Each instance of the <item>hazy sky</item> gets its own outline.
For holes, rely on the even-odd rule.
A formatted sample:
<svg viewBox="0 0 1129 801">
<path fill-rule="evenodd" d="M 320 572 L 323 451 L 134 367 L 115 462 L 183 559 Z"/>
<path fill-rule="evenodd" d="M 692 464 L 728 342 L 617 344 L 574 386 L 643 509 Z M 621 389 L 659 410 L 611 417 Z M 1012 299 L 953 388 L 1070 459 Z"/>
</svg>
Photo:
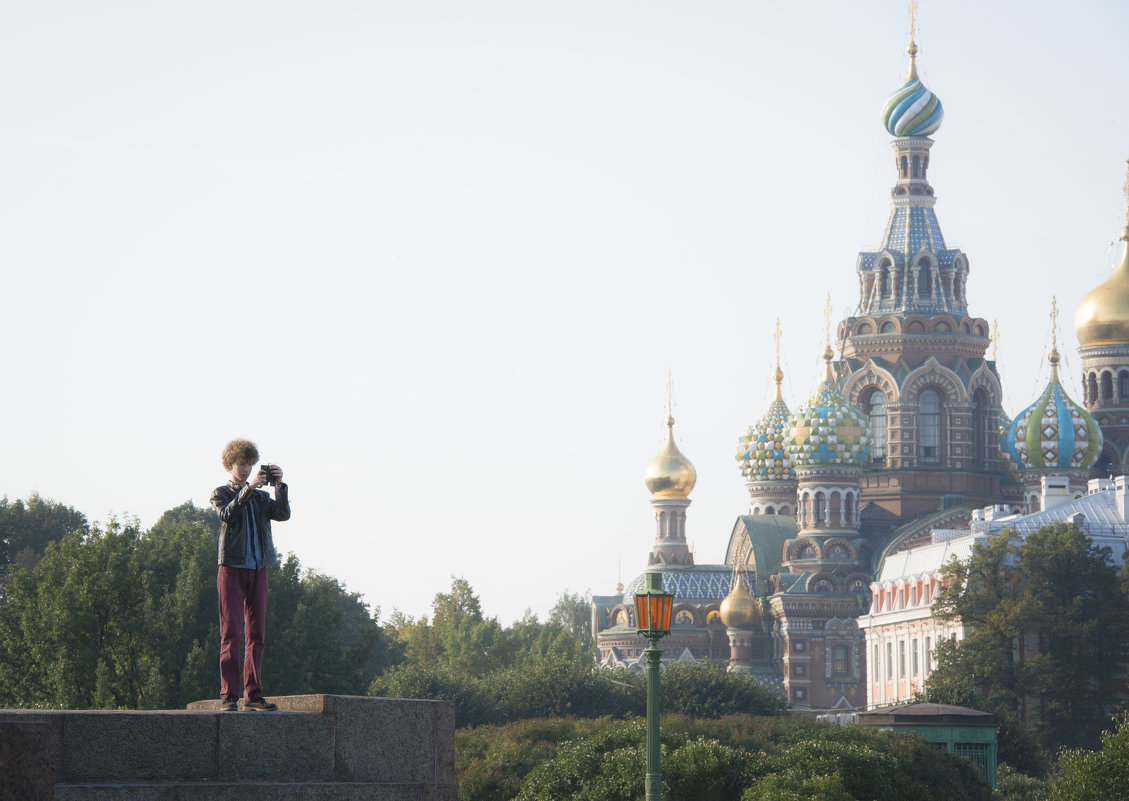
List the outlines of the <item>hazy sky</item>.
<svg viewBox="0 0 1129 801">
<path fill-rule="evenodd" d="M 135 514 L 144 526 L 187 498 L 202 506 L 225 477 L 218 456 L 227 439 L 247 435 L 288 474 L 294 518 L 276 528 L 277 543 L 382 608 L 420 616 L 455 574 L 465 577 L 504 624 L 530 609 L 543 617 L 561 590 L 607 593 L 642 570 L 655 533 L 642 471 L 663 442 L 666 370 L 673 370 L 677 438 L 700 475 L 687 523 L 699 563 L 721 561 L 734 518 L 748 508 L 734 442 L 769 404 L 775 317 L 782 323 L 786 398 L 793 409 L 816 388 L 826 291 L 840 319 L 857 305 L 856 253 L 879 242 L 895 177 L 889 138 L 878 120 L 882 101 L 905 79 L 908 18 L 904 2 L 531 2 L 63 2 L 9 4 L 0 31 L 0 255 L 7 297 L 0 325 L 6 347 L 0 494 L 20 499 L 33 492 L 76 506 L 94 520 Z M 929 170 L 944 236 L 970 256 L 969 311 L 1000 323 L 999 360 L 1009 414 L 1028 405 L 1046 380 L 1051 294 L 1060 300 L 1067 389 L 1079 399 L 1072 311 L 1113 262 L 1109 244 L 1124 223 L 1125 158 L 1129 156 L 1129 3 L 925 1 L 919 13 L 920 74 L 946 107 Z"/>
</svg>

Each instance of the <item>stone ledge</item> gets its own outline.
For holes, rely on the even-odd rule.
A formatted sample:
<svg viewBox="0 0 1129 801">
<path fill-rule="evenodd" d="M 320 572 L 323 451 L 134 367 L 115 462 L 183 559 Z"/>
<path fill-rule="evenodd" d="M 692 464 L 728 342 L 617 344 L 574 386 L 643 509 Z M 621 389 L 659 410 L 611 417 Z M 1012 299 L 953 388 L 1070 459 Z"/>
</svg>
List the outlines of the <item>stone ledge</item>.
<svg viewBox="0 0 1129 801">
<path fill-rule="evenodd" d="M 218 712 L 219 701 L 197 701 L 183 711 L 68 711 L 0 710 L 0 726 L 12 724 L 34 728 L 42 742 L 37 747 L 54 771 L 56 801 L 87 799 L 142 801 L 146 799 L 235 799 L 233 787 L 260 794 L 249 798 L 343 801 L 359 798 L 394 801 L 442 801 L 459 798 L 454 773 L 454 706 L 451 702 L 326 695 L 272 697 L 281 709 L 275 712 Z"/>
<path fill-rule="evenodd" d="M 456 784 L 434 786 L 404 785 L 361 782 L 354 783 L 332 782 L 283 783 L 273 782 L 240 782 L 236 783 L 179 783 L 55 785 L 54 801 L 459 801 L 459 790 Z"/>
</svg>

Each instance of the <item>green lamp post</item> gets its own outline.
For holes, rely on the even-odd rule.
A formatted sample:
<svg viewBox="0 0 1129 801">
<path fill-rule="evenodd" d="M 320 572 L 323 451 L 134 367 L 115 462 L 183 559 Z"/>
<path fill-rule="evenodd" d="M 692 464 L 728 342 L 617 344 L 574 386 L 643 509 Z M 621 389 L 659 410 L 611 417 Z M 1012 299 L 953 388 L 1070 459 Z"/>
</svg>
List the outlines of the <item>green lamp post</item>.
<svg viewBox="0 0 1129 801">
<path fill-rule="evenodd" d="M 651 572 L 645 574 L 645 584 L 643 589 L 634 596 L 638 634 L 650 640 L 650 646 L 645 651 L 647 675 L 647 758 L 645 783 L 646 801 L 661 801 L 660 741 L 659 736 L 659 691 L 661 651 L 657 647 L 658 640 L 669 633 L 674 595 L 663 591 L 661 573 Z"/>
</svg>

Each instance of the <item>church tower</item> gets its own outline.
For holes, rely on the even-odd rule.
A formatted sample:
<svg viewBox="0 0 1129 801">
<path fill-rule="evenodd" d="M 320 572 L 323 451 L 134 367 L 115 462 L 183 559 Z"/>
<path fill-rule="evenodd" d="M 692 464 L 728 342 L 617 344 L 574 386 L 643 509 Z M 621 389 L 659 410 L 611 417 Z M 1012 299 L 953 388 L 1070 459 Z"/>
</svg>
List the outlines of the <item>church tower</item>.
<svg viewBox="0 0 1129 801">
<path fill-rule="evenodd" d="M 1129 473 L 1129 177 L 1124 188 L 1127 196 L 1126 223 L 1120 237 L 1122 254 L 1119 264 L 1108 279 L 1086 295 L 1076 312 L 1075 325 L 1082 365 L 1083 405 L 1097 420 L 1104 434 L 1105 443 L 1094 470 L 1098 476 L 1104 478 Z"/>
<path fill-rule="evenodd" d="M 855 314 L 840 322 L 837 333 L 842 357 L 836 368 L 843 395 L 867 415 L 872 444 L 860 478 L 863 502 L 874 502 L 903 521 L 939 509 L 939 496 L 950 495 L 955 502 L 974 507 L 1001 502 L 1001 467 L 998 432 L 1001 390 L 994 363 L 984 359 L 990 336 L 987 320 L 969 316 L 966 291 L 970 264 L 965 252 L 947 245 L 935 212 L 936 198 L 928 177 L 932 140 L 944 117 L 941 102 L 922 82 L 917 71 L 917 47 L 910 34 L 908 79 L 886 101 L 881 118 L 893 141 L 896 182 L 891 191 L 891 211 L 878 249 L 858 255 L 859 302 Z"/>
<path fill-rule="evenodd" d="M 815 395 L 795 412 L 787 424 L 786 447 L 797 474 L 797 533 L 784 543 L 780 572 L 772 577 L 768 601 L 773 622 L 773 656 L 781 672 L 786 695 L 794 707 L 830 708 L 855 707 L 865 703 L 865 654 L 856 618 L 867 601 L 872 545 L 860 534 L 859 477 L 871 444 L 867 417 L 840 393 L 833 372 L 833 352 L 828 342 L 824 350 L 825 376 Z"/>
<path fill-rule="evenodd" d="M 675 444 L 673 432 L 674 420 L 668 409 L 667 426 L 667 437 L 663 448 L 649 464 L 645 474 L 645 483 L 652 496 L 651 504 L 656 510 L 656 538 L 648 561 L 650 565 L 693 565 L 693 556 L 687 544 L 685 530 L 686 510 L 690 503 L 689 495 L 696 482 L 696 469 Z"/>
</svg>

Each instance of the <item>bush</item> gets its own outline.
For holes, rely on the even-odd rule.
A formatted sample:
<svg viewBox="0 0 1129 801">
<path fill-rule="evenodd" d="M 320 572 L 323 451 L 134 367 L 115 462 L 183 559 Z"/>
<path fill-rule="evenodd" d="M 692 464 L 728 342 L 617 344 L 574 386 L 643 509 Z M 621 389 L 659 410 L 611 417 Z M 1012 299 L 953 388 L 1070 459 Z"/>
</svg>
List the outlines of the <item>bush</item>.
<svg viewBox="0 0 1129 801">
<path fill-rule="evenodd" d="M 1016 771 L 1002 762 L 998 767 L 997 788 L 993 797 L 994 801 L 1043 801 L 1047 798 L 1048 786 L 1046 782 L 1038 778 L 1032 777 Z"/>
<path fill-rule="evenodd" d="M 753 715 L 776 715 L 784 711 L 786 704 L 781 693 L 764 685 L 748 674 L 737 672 L 728 672 L 722 667 L 706 663 L 671 665 L 663 672 L 660 695 L 662 712 L 680 713 L 695 717 L 717 718 L 728 714 L 741 713 Z"/>
<path fill-rule="evenodd" d="M 663 796 L 669 801 L 692 799 L 699 801 L 874 801 L 988 801 L 992 793 L 974 766 L 966 760 L 942 752 L 919 737 L 855 726 L 842 728 L 798 718 L 733 715 L 715 719 L 696 719 L 681 715 L 663 715 L 662 736 Z M 543 801 L 612 801 L 641 798 L 645 790 L 645 721 L 638 719 L 566 720 L 523 722 L 457 733 L 457 773 L 464 801 Z"/>
<path fill-rule="evenodd" d="M 1061 779 L 1054 787 L 1049 797 L 1051 801 L 1105 801 L 1129 798 L 1129 716 L 1123 718 L 1116 732 L 1104 732 L 1101 737 L 1102 747 L 1099 751 L 1073 750 L 1063 750 L 1060 756 Z"/>
<path fill-rule="evenodd" d="M 646 743 L 645 722 L 640 720 L 621 723 L 561 746 L 552 760 L 537 767 L 528 775 L 514 801 L 635 801 L 645 795 Z M 662 733 L 662 796 L 670 801 L 737 801 L 751 777 L 750 754 L 701 737 L 693 739 L 680 732 Z"/>
</svg>

